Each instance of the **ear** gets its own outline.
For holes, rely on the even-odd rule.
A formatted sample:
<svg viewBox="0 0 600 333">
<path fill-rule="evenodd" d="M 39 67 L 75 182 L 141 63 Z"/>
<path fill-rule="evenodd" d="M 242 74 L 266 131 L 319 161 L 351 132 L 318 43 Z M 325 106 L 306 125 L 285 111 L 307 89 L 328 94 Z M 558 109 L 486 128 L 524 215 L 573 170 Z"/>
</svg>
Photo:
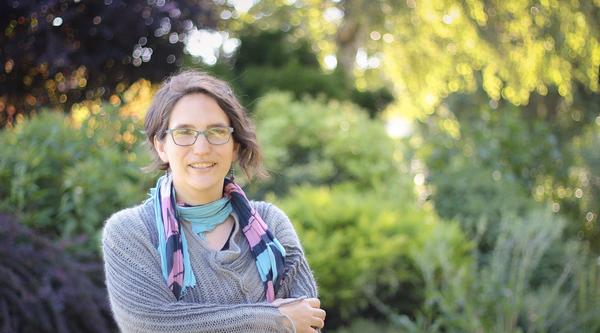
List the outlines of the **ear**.
<svg viewBox="0 0 600 333">
<path fill-rule="evenodd" d="M 155 136 L 153 142 L 154 140 L 154 148 L 160 158 L 164 163 L 168 163 L 168 157 L 165 146 L 166 144 L 165 140 L 162 141 L 157 138 L 157 136 Z"/>
</svg>

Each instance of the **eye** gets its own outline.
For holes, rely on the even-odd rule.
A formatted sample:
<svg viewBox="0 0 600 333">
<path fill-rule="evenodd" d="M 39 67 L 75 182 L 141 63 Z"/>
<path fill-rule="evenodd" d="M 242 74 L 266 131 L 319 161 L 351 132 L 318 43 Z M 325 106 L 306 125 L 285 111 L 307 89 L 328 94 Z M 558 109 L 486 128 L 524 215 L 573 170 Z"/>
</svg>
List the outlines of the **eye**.
<svg viewBox="0 0 600 333">
<path fill-rule="evenodd" d="M 194 136 L 196 135 L 196 131 L 192 129 L 178 129 L 174 131 L 174 134 L 178 136 Z"/>
<path fill-rule="evenodd" d="M 209 135 L 220 136 L 225 136 L 229 134 L 229 129 L 226 127 L 214 127 L 207 130 L 207 131 Z"/>
</svg>

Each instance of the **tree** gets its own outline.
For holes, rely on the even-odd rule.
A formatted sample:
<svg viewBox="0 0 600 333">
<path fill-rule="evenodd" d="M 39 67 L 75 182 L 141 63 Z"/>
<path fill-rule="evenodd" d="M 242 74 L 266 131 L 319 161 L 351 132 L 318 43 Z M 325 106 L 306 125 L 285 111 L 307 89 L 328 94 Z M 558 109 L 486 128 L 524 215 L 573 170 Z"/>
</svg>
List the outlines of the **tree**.
<svg viewBox="0 0 600 333">
<path fill-rule="evenodd" d="M 547 0 L 536 2 L 526 0 L 506 1 L 488 1 L 472 0 L 462 1 L 442 0 L 419 2 L 412 0 L 403 1 L 389 0 L 368 1 L 358 0 L 303 1 L 261 0 L 246 12 L 236 12 L 232 8 L 234 20 L 226 20 L 222 23 L 230 30 L 241 31 L 249 24 L 257 23 L 264 28 L 288 30 L 296 27 L 298 37 L 308 36 L 313 42 L 313 48 L 320 52 L 322 61 L 325 55 L 337 54 L 338 65 L 350 72 L 354 71 L 357 49 L 362 50 L 381 59 L 381 71 L 373 76 L 383 75 L 394 84 L 396 94 L 400 101 L 397 108 L 417 116 L 427 116 L 449 95 L 455 92 L 473 92 L 481 86 L 488 96 L 495 101 L 504 100 L 516 105 L 527 105 L 532 95 L 546 96 L 555 93 L 559 98 L 546 100 L 543 107 L 553 110 L 564 100 L 569 104 L 581 94 L 585 98 L 599 93 L 600 55 L 600 30 L 596 24 L 600 19 L 600 6 L 597 2 Z M 559 103 L 548 105 L 551 100 Z"/>
<path fill-rule="evenodd" d="M 598 201 L 593 190 L 587 191 L 593 172 L 582 160 L 581 152 L 572 150 L 585 131 L 596 131 L 600 115 L 599 73 L 600 67 L 600 31 L 596 23 L 600 18 L 600 5 L 596 2 L 525 1 L 521 0 L 507 2 L 470 0 L 461 2 L 441 0 L 423 2 L 383 0 L 366 3 L 358 0 L 326 1 L 300 1 L 262 0 L 245 14 L 238 15 L 245 23 L 258 21 L 259 25 L 300 30 L 313 41 L 313 48 L 324 54 L 338 53 L 338 64 L 345 62 L 339 53 L 356 54 L 341 44 L 335 44 L 336 37 L 348 30 L 349 41 L 373 55 L 380 54 L 381 64 L 379 75 L 385 76 L 393 85 L 396 102 L 388 111 L 421 120 L 428 125 L 443 122 L 442 131 L 453 131 L 444 142 L 424 131 L 419 139 L 436 152 L 450 152 L 449 146 L 456 145 L 464 153 L 471 149 L 488 152 L 500 147 L 502 154 L 480 159 L 464 159 L 470 162 L 483 162 L 491 186 L 497 182 L 490 178 L 493 170 L 514 176 L 527 195 L 549 202 L 584 227 L 591 240 L 599 236 L 597 206 L 579 203 Z M 473 174 L 469 163 L 449 168 L 448 159 L 440 165 L 430 164 L 436 159 L 427 159 L 431 174 L 438 173 L 450 183 L 457 178 L 448 176 L 451 171 L 468 177 Z M 490 127 L 497 131 L 490 143 L 480 139 Z M 527 135 L 511 136 L 510 131 L 516 129 Z M 357 85 L 365 84 L 364 76 L 357 76 Z M 288 4 L 274 10 L 269 4 Z M 231 26 L 243 30 L 239 23 L 231 22 Z M 508 113 L 500 122 L 497 113 Z M 421 155 L 427 150 L 419 148 Z M 527 136 L 527 141 L 517 142 Z"/>
<path fill-rule="evenodd" d="M 108 98 L 114 93 L 120 93 L 131 83 L 142 77 L 157 82 L 179 67 L 186 33 L 195 26 L 215 26 L 210 2 L 157 0 L 141 1 L 106 0 L 102 2 L 66 1 L 42 1 L 19 0 L 0 2 L 0 65 L 0 128 L 13 122 L 16 114 L 29 114 L 40 106 L 59 105 L 67 109 L 70 105 L 83 99 Z"/>
<path fill-rule="evenodd" d="M 242 103 L 252 108 L 259 99 L 270 91 L 285 91 L 292 92 L 297 99 L 307 95 L 341 101 L 349 100 L 366 110 L 372 118 L 377 116 L 386 106 L 392 102 L 394 97 L 390 89 L 383 87 L 373 90 L 360 90 L 355 87 L 353 82 L 341 70 L 329 71 L 325 70 L 321 67 L 317 58 L 317 54 L 311 46 L 311 42 L 306 38 L 297 38 L 295 28 L 289 31 L 275 30 L 264 30 L 254 26 L 250 26 L 236 34 L 239 39 L 239 46 L 232 54 L 220 53 L 216 65 L 198 65 L 199 59 L 188 57 L 190 63 L 184 63 L 184 66 L 198 67 L 230 82 L 233 86 Z"/>
<path fill-rule="evenodd" d="M 412 110 L 415 115 L 422 116 L 429 114 L 449 95 L 455 92 L 474 92 L 481 86 L 492 101 L 505 100 L 517 106 L 530 104 L 532 94 L 550 98 L 543 101 L 541 110 L 551 114 L 565 102 L 569 107 L 576 97 L 585 98 L 599 94 L 600 31 L 596 26 L 600 16 L 600 5 L 596 2 L 532 1 L 490 1 L 484 2 L 473 0 L 459 2 L 441 0 L 432 2 L 406 1 L 410 11 L 409 15 L 392 15 L 386 17 L 387 32 L 393 34 L 395 42 L 384 45 L 384 70 L 395 79 L 397 97 L 404 101 L 401 110 Z"/>
<path fill-rule="evenodd" d="M 278 0 L 261 0 L 247 12 L 236 12 L 234 8 L 224 9 L 232 12 L 241 19 L 222 22 L 226 28 L 235 31 L 243 31 L 247 25 L 258 21 L 260 25 L 269 29 L 293 30 L 297 38 L 309 37 L 313 42 L 313 49 L 319 51 L 321 58 L 325 55 L 336 55 L 338 68 L 350 77 L 353 77 L 358 49 L 365 46 L 369 35 L 369 30 L 378 26 L 383 20 L 384 15 L 390 12 L 392 4 L 396 1 L 379 0 L 375 1 L 357 0 L 326 1 L 316 0 L 297 1 L 293 2 Z"/>
</svg>

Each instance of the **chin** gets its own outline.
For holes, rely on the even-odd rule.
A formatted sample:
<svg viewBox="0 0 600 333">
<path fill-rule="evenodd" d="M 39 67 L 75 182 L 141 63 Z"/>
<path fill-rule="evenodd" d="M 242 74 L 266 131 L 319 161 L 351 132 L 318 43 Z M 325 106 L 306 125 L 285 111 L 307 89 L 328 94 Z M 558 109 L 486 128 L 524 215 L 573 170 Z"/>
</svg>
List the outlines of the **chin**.
<svg viewBox="0 0 600 333">
<path fill-rule="evenodd" d="M 197 181 L 191 180 L 193 181 L 188 182 L 188 186 L 192 188 L 196 191 L 202 192 L 206 191 L 210 191 L 216 187 L 218 187 L 222 188 L 223 184 L 223 179 L 225 178 L 214 178 L 216 179 L 206 180 L 195 180 Z"/>
</svg>

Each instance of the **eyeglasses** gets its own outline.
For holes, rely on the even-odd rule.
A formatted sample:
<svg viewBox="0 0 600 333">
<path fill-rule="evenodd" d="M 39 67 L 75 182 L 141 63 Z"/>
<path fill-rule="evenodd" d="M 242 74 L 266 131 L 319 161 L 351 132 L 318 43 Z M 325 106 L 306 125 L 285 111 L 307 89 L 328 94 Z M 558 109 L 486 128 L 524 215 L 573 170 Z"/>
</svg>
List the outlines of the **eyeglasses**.
<svg viewBox="0 0 600 333">
<path fill-rule="evenodd" d="M 199 131 L 187 128 L 179 128 L 166 130 L 165 133 L 170 133 L 175 144 L 181 146 L 189 146 L 194 145 L 200 134 L 204 135 L 209 143 L 215 145 L 222 145 L 228 143 L 234 130 L 232 127 L 219 126 L 217 127 L 212 127 L 203 131 Z"/>
</svg>

